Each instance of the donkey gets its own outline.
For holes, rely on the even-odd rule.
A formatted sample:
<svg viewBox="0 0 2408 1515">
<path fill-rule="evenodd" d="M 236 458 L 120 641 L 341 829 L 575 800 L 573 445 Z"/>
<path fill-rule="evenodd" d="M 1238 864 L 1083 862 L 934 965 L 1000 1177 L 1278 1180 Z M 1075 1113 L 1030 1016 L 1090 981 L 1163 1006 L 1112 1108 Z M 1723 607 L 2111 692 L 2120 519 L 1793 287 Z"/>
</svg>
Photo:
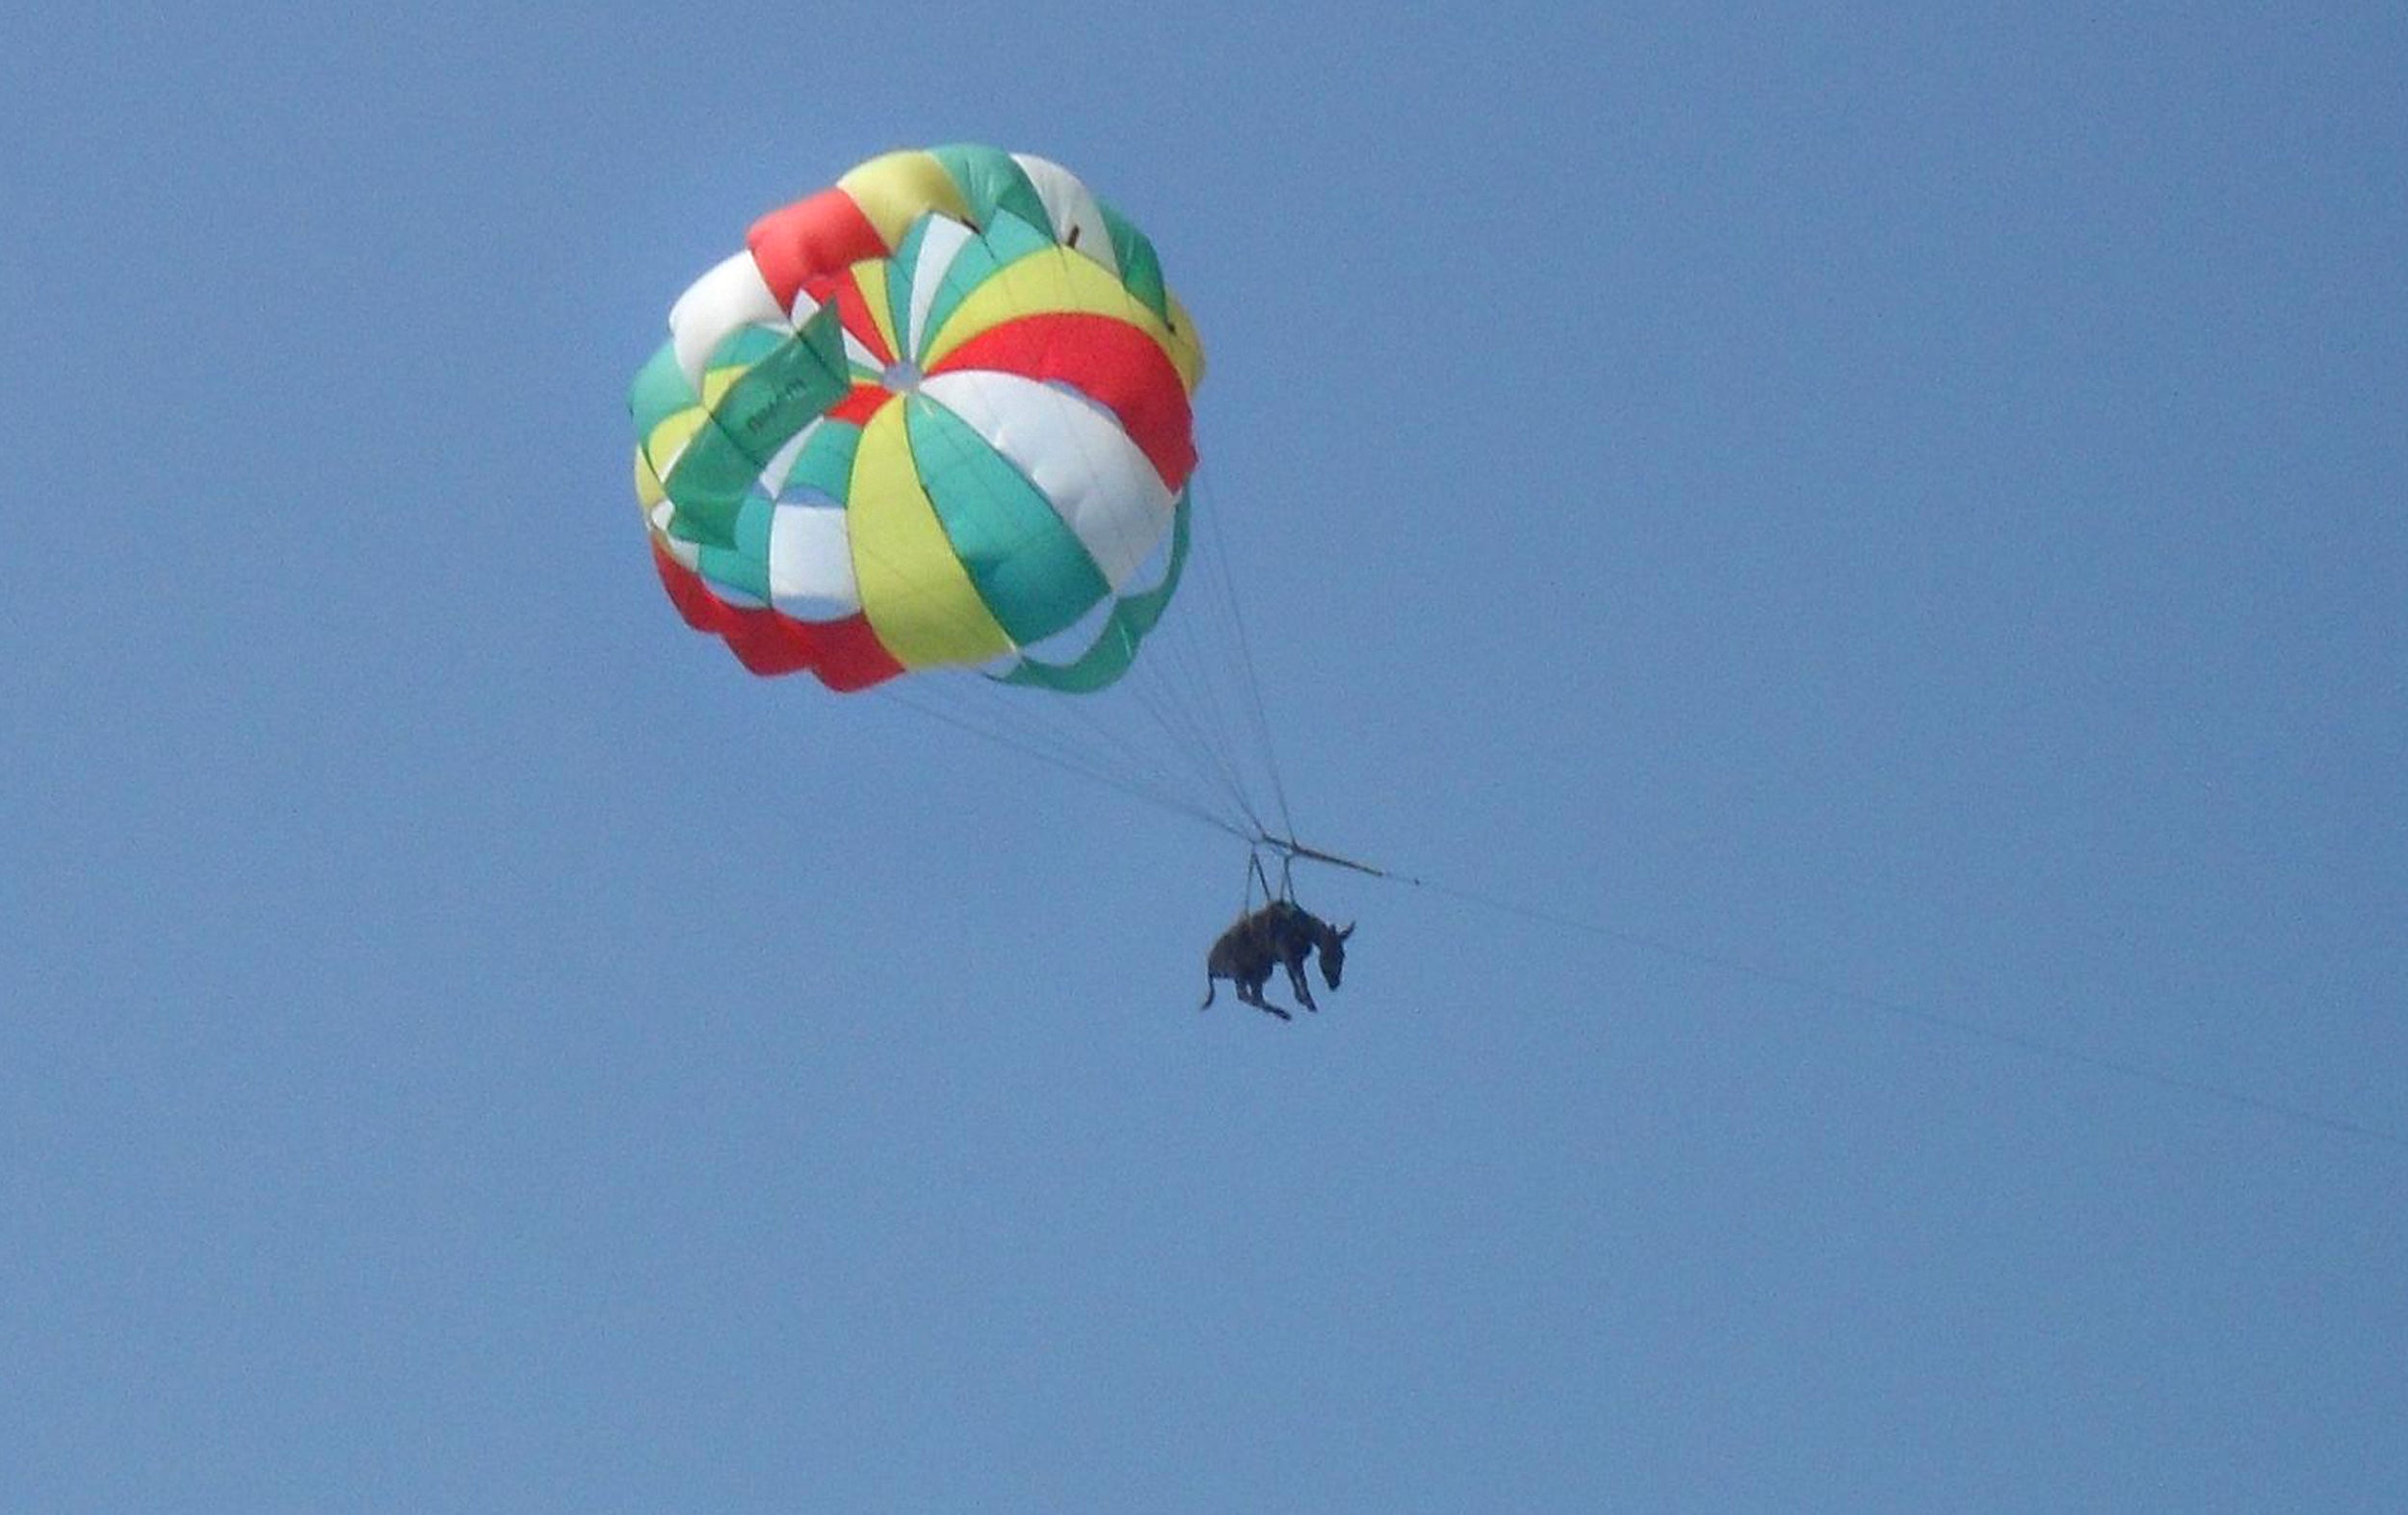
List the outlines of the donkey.
<svg viewBox="0 0 2408 1515">
<path fill-rule="evenodd" d="M 1281 899 L 1239 920 L 1216 941 L 1207 958 L 1207 995 L 1201 1009 L 1214 1004 L 1217 979 L 1231 979 L 1240 1001 L 1285 1020 L 1293 1019 L 1290 1011 L 1266 1000 L 1262 991 L 1274 967 L 1284 966 L 1295 992 L 1308 1010 L 1319 1011 L 1302 968 L 1307 953 L 1317 953 L 1322 973 L 1329 988 L 1338 988 L 1344 968 L 1345 945 L 1354 927 L 1334 927 L 1290 901 Z"/>
</svg>

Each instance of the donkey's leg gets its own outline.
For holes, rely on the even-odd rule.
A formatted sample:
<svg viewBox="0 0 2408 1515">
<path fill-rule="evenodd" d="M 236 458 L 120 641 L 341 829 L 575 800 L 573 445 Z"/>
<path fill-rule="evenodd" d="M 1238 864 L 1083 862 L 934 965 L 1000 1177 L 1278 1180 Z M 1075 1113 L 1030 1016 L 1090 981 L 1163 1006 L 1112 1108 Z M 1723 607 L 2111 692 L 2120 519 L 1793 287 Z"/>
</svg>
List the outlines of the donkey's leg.
<svg viewBox="0 0 2408 1515">
<path fill-rule="evenodd" d="M 1262 980 L 1238 980 L 1240 997 L 1246 1003 L 1283 1020 L 1289 1020 L 1293 1018 L 1288 1010 L 1269 1002 L 1264 996 Z"/>
<path fill-rule="evenodd" d="M 1318 1006 L 1310 990 L 1302 960 L 1286 961 L 1287 973 L 1292 985 L 1300 1002 L 1308 1011 L 1318 1012 Z"/>
</svg>

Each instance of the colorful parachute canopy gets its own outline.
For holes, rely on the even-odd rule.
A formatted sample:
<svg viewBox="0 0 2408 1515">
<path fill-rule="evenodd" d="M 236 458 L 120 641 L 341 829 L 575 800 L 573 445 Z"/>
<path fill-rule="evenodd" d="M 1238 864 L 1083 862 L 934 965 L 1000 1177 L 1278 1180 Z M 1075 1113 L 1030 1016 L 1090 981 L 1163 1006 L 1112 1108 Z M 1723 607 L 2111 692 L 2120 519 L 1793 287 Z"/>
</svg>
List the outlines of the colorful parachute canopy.
<svg viewBox="0 0 2408 1515">
<path fill-rule="evenodd" d="M 1203 369 L 1201 348 L 1145 237 L 1060 166 L 1030 156 L 960 144 L 884 155 L 753 224 L 744 250 L 703 274 L 671 307 L 668 341 L 635 378 L 636 478 L 659 573 L 688 623 L 722 637 L 748 669 L 765 674 L 808 669 L 833 690 L 857 690 L 921 667 L 978 666 L 998 679 L 1062 690 L 1095 690 L 1118 677 L 1174 592 L 1187 543 L 1187 484 L 1196 462 L 1190 400 Z"/>
</svg>

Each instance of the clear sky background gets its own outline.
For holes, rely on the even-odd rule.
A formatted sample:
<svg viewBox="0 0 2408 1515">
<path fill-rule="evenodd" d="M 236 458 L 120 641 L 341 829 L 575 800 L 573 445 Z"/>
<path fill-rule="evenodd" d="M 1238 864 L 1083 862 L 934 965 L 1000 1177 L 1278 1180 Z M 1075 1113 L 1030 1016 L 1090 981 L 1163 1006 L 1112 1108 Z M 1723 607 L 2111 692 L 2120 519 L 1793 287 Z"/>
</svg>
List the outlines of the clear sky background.
<svg viewBox="0 0 2408 1515">
<path fill-rule="evenodd" d="M 1584 6 L 36 6 L 0 58 L 0 396 L 11 423 L 0 636 L 0 1505 L 12 1510 L 2321 1510 L 2408 1506 L 2408 118 L 2399 7 Z M 624 390 L 676 294 L 766 211 L 887 148 L 962 139 L 1067 163 L 1152 234 L 1212 353 L 1198 431 L 1299 830 L 1429 882 L 1307 875 L 1307 902 L 1361 922 L 1346 986 L 1296 1026 L 1195 1000 L 1244 859 L 1223 837 L 877 700 L 749 678 L 660 595 L 630 492 Z"/>
</svg>

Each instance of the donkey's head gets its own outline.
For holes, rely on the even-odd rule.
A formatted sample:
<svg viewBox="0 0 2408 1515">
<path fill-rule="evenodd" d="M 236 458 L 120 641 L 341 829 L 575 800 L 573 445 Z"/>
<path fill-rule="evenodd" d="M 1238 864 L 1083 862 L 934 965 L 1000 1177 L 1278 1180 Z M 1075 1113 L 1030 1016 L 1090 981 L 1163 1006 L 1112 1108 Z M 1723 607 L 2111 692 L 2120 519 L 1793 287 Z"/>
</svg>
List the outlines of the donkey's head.
<svg viewBox="0 0 2408 1515">
<path fill-rule="evenodd" d="M 1316 922 L 1315 941 L 1320 968 L 1328 986 L 1333 989 L 1339 987 L 1345 961 L 1345 944 L 1354 927 L 1352 923 L 1342 928 Z"/>
</svg>

